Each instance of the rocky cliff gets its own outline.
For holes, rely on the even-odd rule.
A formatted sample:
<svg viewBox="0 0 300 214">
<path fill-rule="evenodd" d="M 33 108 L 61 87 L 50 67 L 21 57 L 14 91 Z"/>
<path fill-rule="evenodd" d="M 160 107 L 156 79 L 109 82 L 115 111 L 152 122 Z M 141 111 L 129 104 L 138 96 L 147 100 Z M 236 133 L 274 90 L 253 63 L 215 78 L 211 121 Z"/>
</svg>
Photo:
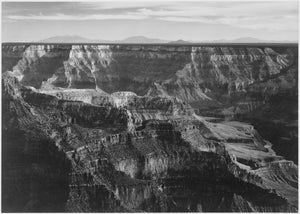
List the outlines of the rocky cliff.
<svg viewBox="0 0 300 214">
<path fill-rule="evenodd" d="M 241 46 L 229 47 L 160 46 L 138 45 L 134 46 L 122 45 L 74 45 L 70 46 L 58 45 L 31 45 L 23 51 L 21 60 L 14 66 L 5 66 L 4 70 L 12 70 L 24 84 L 40 88 L 44 85 L 49 85 L 67 88 L 99 88 L 109 93 L 119 91 L 132 91 L 139 95 L 152 94 L 158 94 L 174 96 L 188 102 L 200 100 L 210 100 L 218 95 L 230 94 L 247 90 L 249 85 L 263 82 L 274 78 L 295 64 L 297 57 L 297 48 L 293 47 L 282 48 L 276 47 L 245 47 Z M 5 62 L 21 54 L 15 51 L 24 47 L 2 47 L 5 54 Z"/>
<path fill-rule="evenodd" d="M 175 97 L 192 106 L 196 112 L 201 115 L 215 118 L 236 119 L 255 124 L 257 128 L 261 129 L 263 136 L 274 143 L 274 147 L 280 155 L 284 155 L 294 162 L 298 162 L 296 153 L 291 154 L 283 148 L 286 146 L 277 140 L 282 139 L 296 149 L 298 137 L 295 133 L 296 127 L 291 124 L 297 124 L 296 120 L 298 113 L 297 103 L 298 73 L 298 47 L 294 45 L 276 45 L 268 46 L 250 45 L 222 46 L 134 45 L 31 45 L 27 45 L 2 45 L 3 67 L 3 72 L 10 70 L 24 85 L 31 86 L 49 92 L 61 89 L 91 89 L 105 93 L 111 93 L 121 91 L 128 91 L 133 92 L 139 96 L 162 97 Z M 85 98 L 91 99 L 91 95 L 83 95 L 81 100 Z M 269 124 L 267 127 L 259 124 Z M 78 92 L 74 91 L 72 96 Z M 96 98 L 91 102 L 96 102 Z M 280 102 L 283 98 L 285 102 Z"/>
<path fill-rule="evenodd" d="M 285 152 L 278 144 L 273 145 L 267 130 L 263 133 L 256 130 L 257 116 L 267 111 L 272 123 L 279 117 L 287 127 L 297 118 L 289 112 L 276 117 L 273 113 L 286 108 L 287 104 L 281 105 L 276 99 L 284 94 L 291 99 L 290 106 L 294 108 L 294 98 L 298 82 L 294 78 L 297 73 L 297 52 L 295 47 L 262 47 L 224 46 L 214 47 L 127 45 L 33 45 L 29 46 L 3 46 L 4 73 L 2 77 L 3 117 L 3 149 L 5 150 L 3 172 L 4 191 L 3 211 L 67 211 L 72 212 L 185 211 L 296 212 L 298 208 L 298 167 Z M 292 132 L 292 128 L 286 128 L 285 134 Z M 243 121 L 250 121 L 255 127 Z"/>
</svg>

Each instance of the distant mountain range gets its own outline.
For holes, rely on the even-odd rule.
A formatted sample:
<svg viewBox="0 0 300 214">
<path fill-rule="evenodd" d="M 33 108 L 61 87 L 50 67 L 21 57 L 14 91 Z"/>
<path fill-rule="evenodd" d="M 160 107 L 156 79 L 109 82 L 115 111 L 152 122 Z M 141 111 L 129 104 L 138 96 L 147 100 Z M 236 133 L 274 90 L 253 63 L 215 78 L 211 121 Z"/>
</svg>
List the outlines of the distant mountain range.
<svg viewBox="0 0 300 214">
<path fill-rule="evenodd" d="M 133 36 L 135 37 L 130 37 L 123 40 L 116 41 L 114 42 L 123 43 L 166 43 L 170 41 L 166 40 L 152 38 L 148 38 L 144 36 Z"/>
<path fill-rule="evenodd" d="M 225 39 L 216 40 L 208 41 L 210 40 L 204 41 L 201 42 L 205 43 L 297 43 L 297 41 L 292 41 L 284 40 L 280 41 L 272 40 L 263 40 L 251 37 L 241 37 L 243 38 L 239 38 L 231 40 Z"/>
<path fill-rule="evenodd" d="M 78 36 L 74 35 L 70 36 L 59 36 L 51 37 L 40 41 L 38 42 L 49 43 L 167 43 L 171 41 L 165 40 L 152 38 L 148 38 L 144 36 L 137 36 L 131 37 L 121 40 L 94 40 Z"/>
<path fill-rule="evenodd" d="M 164 44 L 162 43 L 178 44 L 199 43 L 299 43 L 296 41 L 281 41 L 263 40 L 255 38 L 249 37 L 245 37 L 231 40 L 225 39 L 216 40 L 190 41 L 186 41 L 181 39 L 174 41 L 160 39 L 152 38 L 148 38 L 144 36 L 137 36 L 131 37 L 121 40 L 108 40 L 94 39 L 90 39 L 75 35 L 68 35 L 64 36 L 56 36 L 41 40 L 37 42 L 46 43 L 139 43 L 144 44 L 149 43 Z"/>
<path fill-rule="evenodd" d="M 177 44 L 184 44 L 191 43 L 191 42 L 183 40 L 179 39 L 181 40 L 172 41 L 168 43 Z"/>
</svg>

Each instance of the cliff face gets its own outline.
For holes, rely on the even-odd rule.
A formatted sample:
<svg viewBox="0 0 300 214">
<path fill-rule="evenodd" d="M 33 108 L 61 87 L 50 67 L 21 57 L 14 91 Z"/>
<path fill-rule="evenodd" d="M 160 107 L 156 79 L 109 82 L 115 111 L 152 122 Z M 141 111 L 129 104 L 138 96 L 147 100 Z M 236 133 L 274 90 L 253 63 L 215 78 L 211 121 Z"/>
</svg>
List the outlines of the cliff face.
<svg viewBox="0 0 300 214">
<path fill-rule="evenodd" d="M 3 121 L 2 132 L 2 147 L 5 151 L 2 156 L 2 167 L 3 171 L 2 178 L 3 185 L 2 190 L 2 211 L 9 212 L 40 212 L 44 211 L 61 212 L 65 210 L 65 202 L 68 197 L 68 191 L 69 187 L 68 182 L 71 165 L 64 152 L 58 150 L 54 142 L 45 132 L 50 124 L 46 123 L 40 126 L 44 116 L 37 114 L 33 108 L 28 103 L 24 101 L 20 91 L 21 87 L 16 79 L 5 75 L 2 81 L 2 105 Z"/>
<path fill-rule="evenodd" d="M 24 52 L 28 46 L 24 45 L 18 45 L 14 46 L 10 45 L 3 45 L 2 48 L 2 71 L 12 70 L 13 66 L 15 66 L 19 60 L 21 60 Z"/>
<path fill-rule="evenodd" d="M 109 93 L 121 91 L 131 91 L 140 96 L 146 95 L 148 96 L 175 97 L 192 106 L 197 113 L 206 116 L 231 119 L 235 118 L 257 124 L 261 123 L 272 124 L 282 128 L 286 131 L 278 136 L 271 129 L 267 130 L 270 134 L 265 136 L 269 140 L 288 138 L 293 147 L 298 143 L 288 135 L 293 135 L 294 130 L 286 127 L 295 123 L 289 113 L 284 113 L 286 108 L 294 114 L 293 118 L 297 118 L 298 58 L 298 46 L 292 46 L 206 46 L 181 46 L 163 45 L 159 46 L 151 45 L 39 45 L 21 46 L 3 45 L 3 72 L 11 70 L 18 79 L 25 85 L 52 91 L 53 88 L 84 89 L 93 89 Z M 279 125 L 275 124 L 274 115 L 280 115 L 281 121 Z M 280 104 L 269 101 L 283 99 L 287 100 Z M 285 151 L 282 155 L 289 155 Z M 263 120 L 257 121 L 261 116 Z M 297 162 L 296 158 L 291 159 Z"/>
<path fill-rule="evenodd" d="M 140 95 L 153 95 L 157 94 L 175 96 L 185 101 L 190 102 L 200 100 L 210 100 L 216 96 L 238 92 L 244 92 L 250 84 L 264 82 L 274 77 L 293 64 L 297 57 L 297 53 L 295 48 L 278 49 L 277 52 L 271 48 L 265 47 L 189 47 L 156 46 L 96 45 L 81 45 L 65 46 L 33 45 L 26 48 L 22 58 L 16 66 L 12 68 L 23 84 L 41 88 L 42 81 L 45 85 L 50 85 L 68 88 L 99 88 L 109 93 L 117 91 L 132 91 Z"/>
<path fill-rule="evenodd" d="M 12 71 L 4 74 L 2 78 L 3 94 L 3 148 L 6 152 L 3 176 L 6 197 L 3 205 L 6 211 L 68 211 L 72 212 L 177 211 L 221 211 L 296 212 L 298 208 L 298 166 L 276 153 L 278 148 L 262 138 L 252 125 L 231 120 L 236 116 L 246 120 L 250 113 L 262 114 L 260 106 L 265 105 L 272 117 L 277 118 L 271 113 L 287 107 L 280 106 L 276 100 L 281 93 L 288 94 L 292 97 L 297 83 L 293 78 L 296 73 L 296 53 L 294 48 L 274 47 L 201 47 L 181 46 L 78 45 L 68 46 L 45 45 L 25 47 L 23 54 L 11 47 L 2 49 L 7 60 L 12 56 L 21 56 L 19 61 L 4 68 Z M 219 118 L 209 118 L 198 115 L 215 116 Z M 288 124 L 292 117 L 283 119 Z"/>
</svg>

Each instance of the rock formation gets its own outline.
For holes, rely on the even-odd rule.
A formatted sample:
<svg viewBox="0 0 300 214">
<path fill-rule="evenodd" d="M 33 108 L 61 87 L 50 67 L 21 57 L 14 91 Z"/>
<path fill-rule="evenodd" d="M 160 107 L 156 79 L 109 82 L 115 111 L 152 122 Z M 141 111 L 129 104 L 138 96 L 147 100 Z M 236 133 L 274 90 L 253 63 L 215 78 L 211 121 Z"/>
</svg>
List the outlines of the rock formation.
<svg viewBox="0 0 300 214">
<path fill-rule="evenodd" d="M 297 147 L 297 77 L 297 48 L 293 46 L 288 47 L 232 46 L 202 47 L 162 45 L 44 45 L 17 46 L 7 45 L 2 46 L 3 58 L 2 91 L 3 103 L 3 174 L 3 211 L 129 212 L 215 211 L 240 212 L 298 212 L 298 171 L 296 150 L 292 155 L 292 150 Z M 276 141 L 272 131 L 273 126 L 281 130 L 275 135 L 282 140 Z"/>
</svg>

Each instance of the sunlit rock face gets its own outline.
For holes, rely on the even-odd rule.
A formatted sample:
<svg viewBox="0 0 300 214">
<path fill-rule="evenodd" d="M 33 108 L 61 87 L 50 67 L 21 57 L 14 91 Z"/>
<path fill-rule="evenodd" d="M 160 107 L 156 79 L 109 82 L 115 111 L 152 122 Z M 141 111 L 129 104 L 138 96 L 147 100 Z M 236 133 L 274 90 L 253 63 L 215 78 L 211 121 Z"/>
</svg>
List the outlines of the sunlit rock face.
<svg viewBox="0 0 300 214">
<path fill-rule="evenodd" d="M 297 122 L 297 48 L 278 46 L 213 46 L 131 45 L 39 45 L 19 46 L 3 45 L 2 49 L 3 55 L 3 74 L 2 79 L 3 151 L 3 211 L 98 212 L 255 212 L 298 212 Z"/>
<path fill-rule="evenodd" d="M 20 59 L 22 59 L 23 54 L 26 49 L 29 46 L 24 45 L 20 45 L 12 46 L 6 45 L 8 46 L 2 46 L 2 71 L 12 70 L 13 66 L 15 66 Z"/>
<path fill-rule="evenodd" d="M 34 45 L 32 46 L 28 46 L 24 51 L 22 55 L 22 59 L 18 61 L 18 62 L 12 69 L 14 74 L 23 84 L 33 86 L 37 88 L 41 86 L 42 81 L 49 79 L 60 67 L 63 61 L 67 59 L 69 50 L 68 47 L 62 46 L 60 47 L 56 45 Z"/>
<path fill-rule="evenodd" d="M 197 47 L 187 46 L 183 47 L 177 46 L 146 46 L 138 45 L 134 46 L 118 45 L 83 45 L 61 46 L 57 47 L 53 45 L 31 45 L 24 50 L 23 57 L 13 69 L 16 75 L 26 85 L 38 87 L 50 85 L 68 88 L 99 88 L 109 93 L 117 91 L 132 91 L 139 95 L 156 94 L 175 96 L 185 101 L 210 100 L 219 93 L 230 94 L 247 90 L 248 86 L 255 82 L 265 81 L 280 73 L 282 69 L 289 67 L 294 62 L 296 53 L 295 48 L 289 48 L 274 50 L 268 47 Z M 31 76 L 39 70 L 39 78 Z M 10 52 L 14 53 L 14 50 L 5 51 L 9 57 Z M 48 71 L 46 76 L 44 70 Z"/>
</svg>

